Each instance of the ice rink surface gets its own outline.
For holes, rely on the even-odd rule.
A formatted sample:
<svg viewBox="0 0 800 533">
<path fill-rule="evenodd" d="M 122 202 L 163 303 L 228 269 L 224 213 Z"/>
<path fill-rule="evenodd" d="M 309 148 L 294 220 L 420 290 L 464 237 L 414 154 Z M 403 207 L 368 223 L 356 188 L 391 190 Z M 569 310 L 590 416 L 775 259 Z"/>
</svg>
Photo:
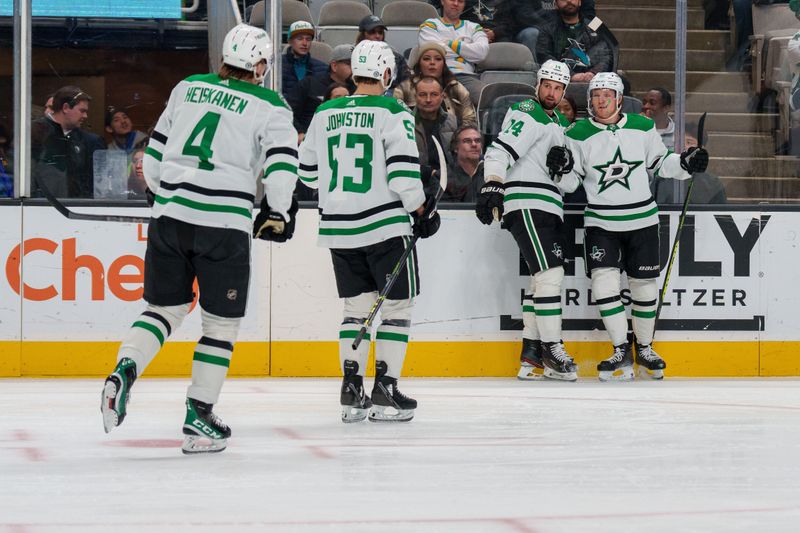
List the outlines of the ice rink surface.
<svg viewBox="0 0 800 533">
<path fill-rule="evenodd" d="M 139 380 L 134 387 L 127 419 L 109 435 L 103 433 L 98 401 L 103 380 L 52 380 L 0 380 L 0 532 L 105 531 L 199 531 L 564 532 L 800 532 L 800 380 L 677 380 L 603 384 L 585 379 L 577 383 L 521 382 L 514 379 L 403 379 L 400 389 L 419 400 L 416 419 L 406 424 L 341 424 L 338 403 L 339 379 L 228 380 L 215 410 L 234 431 L 226 452 L 188 457 L 180 453 L 183 401 L 188 380 Z"/>
</svg>

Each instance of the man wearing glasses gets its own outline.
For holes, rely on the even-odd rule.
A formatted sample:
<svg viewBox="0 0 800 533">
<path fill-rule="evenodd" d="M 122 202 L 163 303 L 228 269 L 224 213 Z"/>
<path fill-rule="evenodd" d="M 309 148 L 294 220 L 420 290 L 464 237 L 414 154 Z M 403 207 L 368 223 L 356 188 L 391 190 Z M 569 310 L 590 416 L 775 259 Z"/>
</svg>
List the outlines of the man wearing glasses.
<svg viewBox="0 0 800 533">
<path fill-rule="evenodd" d="M 479 191 L 484 182 L 482 155 L 482 140 L 480 132 L 472 125 L 467 124 L 458 128 L 453 136 L 450 149 L 453 155 L 454 161 L 448 172 L 448 185 L 440 201 L 447 202 L 475 202 Z"/>
</svg>

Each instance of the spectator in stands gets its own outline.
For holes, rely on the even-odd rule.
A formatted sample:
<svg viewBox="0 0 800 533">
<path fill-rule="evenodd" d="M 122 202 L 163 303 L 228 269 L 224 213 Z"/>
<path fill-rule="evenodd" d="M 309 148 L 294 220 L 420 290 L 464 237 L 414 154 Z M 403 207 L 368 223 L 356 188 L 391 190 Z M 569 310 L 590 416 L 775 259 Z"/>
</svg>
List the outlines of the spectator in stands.
<svg viewBox="0 0 800 533">
<path fill-rule="evenodd" d="M 351 89 L 348 85 L 341 83 L 335 82 L 330 84 L 325 93 L 324 97 L 324 101 L 330 100 L 347 96 L 353 93 Z"/>
<path fill-rule="evenodd" d="M 110 150 L 123 150 L 129 154 L 138 149 L 146 147 L 149 138 L 146 133 L 133 129 L 133 124 L 126 112 L 121 109 L 110 106 L 107 109 L 105 117 L 105 129 L 107 133 L 111 135 L 112 141 L 106 146 Z"/>
<path fill-rule="evenodd" d="M 431 141 L 431 137 L 435 136 L 443 148 L 450 146 L 453 135 L 458 126 L 456 116 L 447 111 L 443 104 L 444 96 L 442 86 L 436 78 L 430 77 L 423 77 L 416 83 L 415 132 L 417 145 L 419 150 L 421 170 L 425 184 L 431 175 L 431 171 L 440 168 L 440 164 L 437 152 Z M 447 161 L 441 163 L 447 165 Z"/>
<path fill-rule="evenodd" d="M 297 89 L 287 96 L 287 100 L 292 108 L 294 115 L 294 125 L 299 135 L 301 141 L 318 106 L 323 102 L 326 91 L 332 83 L 339 83 L 348 85 L 351 91 L 356 89 L 351 79 L 351 56 L 354 46 L 349 44 L 337 45 L 333 50 L 328 68 L 325 72 L 312 76 L 307 76 L 299 82 Z"/>
<path fill-rule="evenodd" d="M 589 82 L 597 72 L 606 72 L 612 69 L 613 54 L 610 42 L 605 33 L 610 31 L 602 25 L 596 26 L 595 21 L 580 15 L 581 0 L 555 0 L 556 16 L 548 17 L 547 21 L 541 26 L 537 44 L 537 61 L 542 62 L 553 59 L 567 63 L 572 72 L 572 82 Z"/>
<path fill-rule="evenodd" d="M 12 198 L 14 194 L 13 165 L 11 158 L 11 138 L 4 126 L 0 123 L 0 198 Z"/>
<path fill-rule="evenodd" d="M 694 173 L 693 178 L 693 183 L 689 204 L 725 204 L 727 200 L 724 186 L 719 177 L 707 171 L 700 173 Z M 685 196 L 676 195 L 675 181 L 651 176 L 651 190 L 654 198 L 659 205 L 666 204 L 682 204 L 685 200 Z M 687 150 L 691 147 L 698 147 L 698 141 L 692 132 L 697 131 L 697 125 L 692 123 L 686 123 L 684 134 L 684 149 Z M 705 138 L 703 144 L 708 144 Z"/>
<path fill-rule="evenodd" d="M 572 96 L 565 95 L 560 102 L 557 107 L 558 111 L 571 123 L 575 122 L 576 117 L 578 110 L 577 104 L 575 100 Z"/>
<path fill-rule="evenodd" d="M 53 101 L 54 93 L 49 95 L 48 96 L 45 103 L 43 112 L 43 116 L 48 116 L 53 113 Z"/>
<path fill-rule="evenodd" d="M 661 87 L 654 87 L 647 92 L 643 100 L 642 114 L 655 122 L 657 131 L 661 136 L 662 140 L 667 148 L 674 150 L 675 138 L 675 125 L 669 114 L 671 110 L 672 98 L 669 91 Z"/>
<path fill-rule="evenodd" d="M 322 62 L 310 56 L 311 43 L 315 36 L 315 30 L 311 23 L 304 21 L 296 21 L 290 25 L 288 32 L 289 47 L 282 59 L 282 91 L 287 100 L 295 98 L 294 94 L 300 81 L 307 76 L 312 76 L 324 73 L 328 67 Z"/>
<path fill-rule="evenodd" d="M 147 186 L 144 176 L 143 169 L 143 161 L 145 148 L 139 148 L 134 151 L 131 156 L 131 168 L 127 186 L 128 199 L 145 199 Z"/>
<path fill-rule="evenodd" d="M 495 18 L 498 11 L 508 0 L 465 0 L 465 7 L 461 14 L 461 19 L 473 22 L 480 25 L 484 30 L 490 43 L 497 41 L 494 30 L 495 24 Z M 442 14 L 442 0 L 428 0 L 428 3 L 435 7 Z"/>
<path fill-rule="evenodd" d="M 374 15 L 370 15 L 363 18 L 359 24 L 359 29 L 355 45 L 364 40 L 382 41 L 385 42 L 386 26 L 378 16 Z M 391 95 L 393 90 L 409 76 L 407 63 L 404 56 L 392 47 L 395 58 L 396 77 L 394 81 L 387 91 L 386 96 Z"/>
<path fill-rule="evenodd" d="M 465 5 L 465 0 L 442 0 L 442 17 L 428 19 L 420 26 L 419 41 L 420 47 L 429 42 L 434 42 L 443 45 L 447 53 L 446 62 L 450 70 L 455 74 L 458 81 L 468 89 L 473 105 L 477 106 L 479 96 L 484 85 L 476 73 L 476 64 L 482 61 L 487 56 L 489 48 L 488 38 L 481 26 L 473 22 L 459 19 Z"/>
<path fill-rule="evenodd" d="M 93 152 L 98 148 L 96 135 L 89 134 L 80 128 L 88 117 L 90 96 L 77 86 L 64 86 L 56 92 L 53 99 L 54 112 L 50 115 L 33 121 L 31 125 L 31 149 L 33 182 L 32 189 L 32 196 L 42 196 L 40 184 L 44 184 L 56 197 L 89 198 L 93 197 Z"/>
<path fill-rule="evenodd" d="M 456 78 L 445 63 L 446 51 L 440 43 L 428 42 L 418 48 L 416 64 L 412 65 L 411 78 L 404 81 L 395 89 L 393 94 L 395 98 L 402 99 L 410 108 L 416 106 L 414 85 L 424 76 L 436 78 L 444 88 L 444 104 L 447 111 L 455 115 L 459 126 L 466 124 L 476 124 L 476 112 L 468 91 Z"/>
<path fill-rule="evenodd" d="M 484 185 L 482 136 L 474 125 L 468 124 L 459 127 L 454 133 L 451 141 L 450 150 L 454 159 L 448 168 L 448 183 L 441 200 L 453 202 L 475 202 L 481 187 Z"/>
</svg>

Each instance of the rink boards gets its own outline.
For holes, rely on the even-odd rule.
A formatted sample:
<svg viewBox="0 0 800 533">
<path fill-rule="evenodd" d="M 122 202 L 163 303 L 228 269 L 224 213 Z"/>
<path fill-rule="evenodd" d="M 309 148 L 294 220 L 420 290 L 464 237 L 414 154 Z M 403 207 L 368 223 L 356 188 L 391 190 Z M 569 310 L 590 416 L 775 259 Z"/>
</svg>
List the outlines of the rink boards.
<svg viewBox="0 0 800 533">
<path fill-rule="evenodd" d="M 0 247 L 4 268 L 0 283 L 0 376 L 98 376 L 106 374 L 115 359 L 119 340 L 145 306 L 141 298 L 146 225 L 67 220 L 48 206 L 0 206 Z M 800 300 L 797 277 L 799 212 L 781 206 L 764 209 L 692 210 L 687 220 L 659 324 L 657 348 L 668 362 L 670 376 L 773 376 L 800 375 Z M 445 210 L 439 234 L 419 244 L 422 295 L 418 298 L 405 372 L 417 376 L 510 376 L 516 373 L 521 323 L 521 295 L 529 279 L 510 234 L 496 225 L 482 226 L 470 210 Z M 240 376 L 333 376 L 338 374 L 338 329 L 341 313 L 328 252 L 316 246 L 317 210 L 301 209 L 294 240 L 282 245 L 254 241 L 248 313 L 243 321 L 229 374 Z M 582 216 L 570 212 L 566 220 L 569 233 L 565 286 L 562 298 L 565 342 L 581 367 L 581 375 L 593 376 L 595 363 L 608 355 L 609 342 L 599 320 L 581 258 Z M 194 343 L 201 336 L 199 312 L 194 308 L 181 329 L 172 336 L 147 372 L 151 376 L 188 376 Z M 661 264 L 666 265 L 679 213 L 662 211 Z M 144 208 L 75 208 L 87 212 L 145 214 Z"/>
</svg>

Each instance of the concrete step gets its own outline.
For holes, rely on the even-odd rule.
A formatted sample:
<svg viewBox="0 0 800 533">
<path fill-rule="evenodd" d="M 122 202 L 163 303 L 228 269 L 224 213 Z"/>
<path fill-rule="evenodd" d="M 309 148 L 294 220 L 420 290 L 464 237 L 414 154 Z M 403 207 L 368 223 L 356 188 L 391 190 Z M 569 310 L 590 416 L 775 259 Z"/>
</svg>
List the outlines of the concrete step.
<svg viewBox="0 0 800 533">
<path fill-rule="evenodd" d="M 674 29 L 676 16 L 674 8 L 644 6 L 640 5 L 620 6 L 608 6 L 603 4 L 597 7 L 597 15 L 614 33 L 619 29 L 646 27 L 650 29 Z M 704 30 L 704 11 L 700 8 L 689 8 L 687 15 L 688 30 Z"/>
<path fill-rule="evenodd" d="M 749 77 L 747 73 L 735 72 L 688 72 L 686 78 L 686 92 L 740 93 L 747 93 L 749 86 Z M 675 72 L 647 70 L 627 70 L 625 73 L 634 91 L 641 91 L 654 86 L 661 86 L 673 92 Z"/>
<path fill-rule="evenodd" d="M 620 69 L 663 71 L 673 71 L 675 67 L 675 53 L 674 48 L 657 50 L 643 49 L 620 49 L 619 57 Z M 720 50 L 687 50 L 687 66 L 689 71 L 725 71 L 726 52 Z"/>
<path fill-rule="evenodd" d="M 728 133 L 709 133 L 707 146 L 709 153 L 719 157 L 769 157 L 775 154 L 774 140 L 772 135 L 741 133 L 732 134 Z"/>
<path fill-rule="evenodd" d="M 745 200 L 751 202 L 778 200 L 784 202 L 788 200 L 800 201 L 800 178 L 792 177 L 760 177 L 721 177 L 729 201 L 733 199 Z"/>
<path fill-rule="evenodd" d="M 653 49 L 675 49 L 675 30 L 651 30 L 642 28 L 638 29 L 619 29 L 611 28 L 619 42 L 620 48 Z M 728 32 L 713 30 L 688 30 L 687 35 L 687 49 L 720 50 L 725 50 L 730 38 Z M 648 22 L 642 21 L 643 26 Z"/>
<path fill-rule="evenodd" d="M 773 157 L 757 158 L 735 157 L 717 157 L 712 153 L 710 158 L 709 171 L 719 176 L 754 177 L 797 177 L 800 166 L 800 160 L 789 157 Z"/>
<path fill-rule="evenodd" d="M 750 96 L 746 93 L 688 93 L 686 105 L 688 112 L 701 112 L 745 113 L 748 111 L 748 107 L 750 100 Z M 643 90 L 634 91 L 633 95 L 641 101 L 646 93 L 644 90 L 655 85 L 648 84 Z"/>
<path fill-rule="evenodd" d="M 754 133 L 766 133 L 771 135 L 775 124 L 778 119 L 778 114 L 732 113 L 709 113 L 706 120 L 705 128 L 708 133 L 716 132 L 725 133 L 743 133 L 747 132 Z M 699 121 L 702 112 L 688 112 L 686 115 L 686 121 L 696 123 Z"/>
</svg>

